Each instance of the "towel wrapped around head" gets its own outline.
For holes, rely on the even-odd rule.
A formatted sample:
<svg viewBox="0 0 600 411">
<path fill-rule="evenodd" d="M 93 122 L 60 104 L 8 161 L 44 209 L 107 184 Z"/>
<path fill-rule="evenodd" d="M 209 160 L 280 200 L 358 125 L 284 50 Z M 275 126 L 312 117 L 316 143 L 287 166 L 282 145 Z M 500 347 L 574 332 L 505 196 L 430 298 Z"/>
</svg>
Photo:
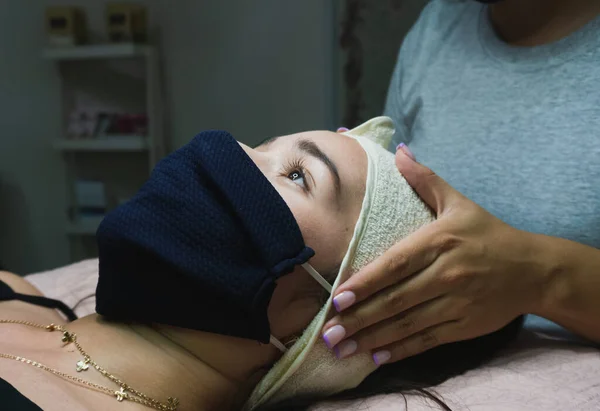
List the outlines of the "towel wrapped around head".
<svg viewBox="0 0 600 411">
<path fill-rule="evenodd" d="M 334 290 L 354 274 L 382 254 L 394 244 L 420 227 L 434 220 L 432 212 L 415 193 L 395 167 L 394 155 L 386 150 L 394 133 L 393 123 L 388 117 L 377 117 L 343 134 L 357 140 L 365 151 L 368 159 L 365 196 L 352 238 L 333 287 Z M 369 354 L 360 354 L 339 361 L 321 338 L 321 329 L 333 313 L 331 295 L 327 302 L 296 342 L 282 357 L 259 383 L 252 393 L 244 408 L 251 411 L 268 404 L 272 404 L 298 396 L 326 397 L 357 386 L 377 368 Z"/>
</svg>

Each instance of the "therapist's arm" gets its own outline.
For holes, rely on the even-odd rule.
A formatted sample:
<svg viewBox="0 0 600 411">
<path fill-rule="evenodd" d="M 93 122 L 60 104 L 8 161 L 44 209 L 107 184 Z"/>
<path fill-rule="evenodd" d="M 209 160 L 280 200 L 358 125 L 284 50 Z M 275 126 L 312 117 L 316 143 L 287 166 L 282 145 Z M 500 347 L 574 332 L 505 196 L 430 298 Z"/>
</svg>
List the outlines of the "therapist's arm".
<svg viewBox="0 0 600 411">
<path fill-rule="evenodd" d="M 538 249 L 538 259 L 543 262 L 545 266 L 546 286 L 541 298 L 533 313 L 553 321 L 576 333 L 594 341 L 600 342 L 600 250 L 571 241 L 553 237 L 536 235 L 534 239 Z"/>
</svg>

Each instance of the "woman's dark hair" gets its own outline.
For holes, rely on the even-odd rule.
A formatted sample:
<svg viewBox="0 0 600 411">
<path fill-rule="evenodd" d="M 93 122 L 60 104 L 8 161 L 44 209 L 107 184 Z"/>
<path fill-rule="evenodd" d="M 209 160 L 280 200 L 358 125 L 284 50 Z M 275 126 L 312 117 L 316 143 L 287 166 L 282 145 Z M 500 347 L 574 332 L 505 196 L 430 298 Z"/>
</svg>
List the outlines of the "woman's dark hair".
<svg viewBox="0 0 600 411">
<path fill-rule="evenodd" d="M 428 388 L 438 385 L 450 378 L 456 376 L 481 365 L 493 358 L 494 354 L 514 340 L 522 326 L 523 317 L 518 317 L 506 326 L 496 332 L 473 339 L 442 345 L 418 355 L 390 364 L 382 366 L 370 375 L 355 389 L 348 390 L 327 398 L 327 401 L 353 400 L 381 394 L 399 393 L 403 395 L 408 394 L 417 394 L 433 401 L 443 410 L 452 411 L 437 395 Z M 309 397 L 296 397 L 276 404 L 272 406 L 261 407 L 259 411 L 305 411 L 318 402 L 319 398 Z"/>
</svg>

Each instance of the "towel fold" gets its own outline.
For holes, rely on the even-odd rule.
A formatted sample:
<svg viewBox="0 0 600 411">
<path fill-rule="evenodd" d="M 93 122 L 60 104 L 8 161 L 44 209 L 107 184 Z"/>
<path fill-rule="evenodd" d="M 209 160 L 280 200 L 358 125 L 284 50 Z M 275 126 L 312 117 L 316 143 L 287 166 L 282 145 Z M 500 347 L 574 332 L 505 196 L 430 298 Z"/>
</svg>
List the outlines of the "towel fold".
<svg viewBox="0 0 600 411">
<path fill-rule="evenodd" d="M 357 140 L 365 151 L 368 159 L 365 196 L 350 244 L 333 287 L 334 290 L 354 274 L 382 254 L 395 243 L 420 227 L 434 220 L 432 212 L 415 193 L 395 167 L 394 155 L 386 150 L 394 133 L 393 122 L 388 117 L 377 117 L 343 134 Z M 377 368 L 369 354 L 360 354 L 340 361 L 326 346 L 321 337 L 321 328 L 333 314 L 331 297 L 296 342 L 282 357 L 259 383 L 252 393 L 243 409 L 253 411 L 264 405 L 279 402 L 293 397 L 310 395 L 321 398 L 355 387 Z"/>
</svg>

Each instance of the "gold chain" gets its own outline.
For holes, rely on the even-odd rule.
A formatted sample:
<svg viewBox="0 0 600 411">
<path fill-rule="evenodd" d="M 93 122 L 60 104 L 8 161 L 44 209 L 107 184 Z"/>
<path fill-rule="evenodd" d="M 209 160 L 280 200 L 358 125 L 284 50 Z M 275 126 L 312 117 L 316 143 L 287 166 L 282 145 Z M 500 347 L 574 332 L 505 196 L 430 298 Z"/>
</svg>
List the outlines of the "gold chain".
<svg viewBox="0 0 600 411">
<path fill-rule="evenodd" d="M 28 364 L 44 370 L 62 378 L 79 384 L 114 397 L 120 402 L 124 400 L 129 400 L 160 411 L 175 411 L 179 404 L 178 398 L 168 397 L 166 405 L 136 390 L 113 375 L 97 364 L 83 349 L 77 340 L 76 334 L 68 332 L 62 325 L 51 324 L 46 326 L 27 321 L 13 320 L 6 320 L 0 319 L 0 324 L 19 324 L 46 330 L 51 332 L 58 331 L 63 332 L 62 342 L 66 344 L 73 343 L 76 347 L 84 359 L 77 362 L 76 367 L 77 372 L 86 371 L 91 364 L 97 371 L 120 387 L 120 391 L 115 391 L 107 387 L 87 381 L 82 379 L 57 370 L 35 361 L 23 357 L 0 353 L 0 358 L 10 359 Z"/>
</svg>

